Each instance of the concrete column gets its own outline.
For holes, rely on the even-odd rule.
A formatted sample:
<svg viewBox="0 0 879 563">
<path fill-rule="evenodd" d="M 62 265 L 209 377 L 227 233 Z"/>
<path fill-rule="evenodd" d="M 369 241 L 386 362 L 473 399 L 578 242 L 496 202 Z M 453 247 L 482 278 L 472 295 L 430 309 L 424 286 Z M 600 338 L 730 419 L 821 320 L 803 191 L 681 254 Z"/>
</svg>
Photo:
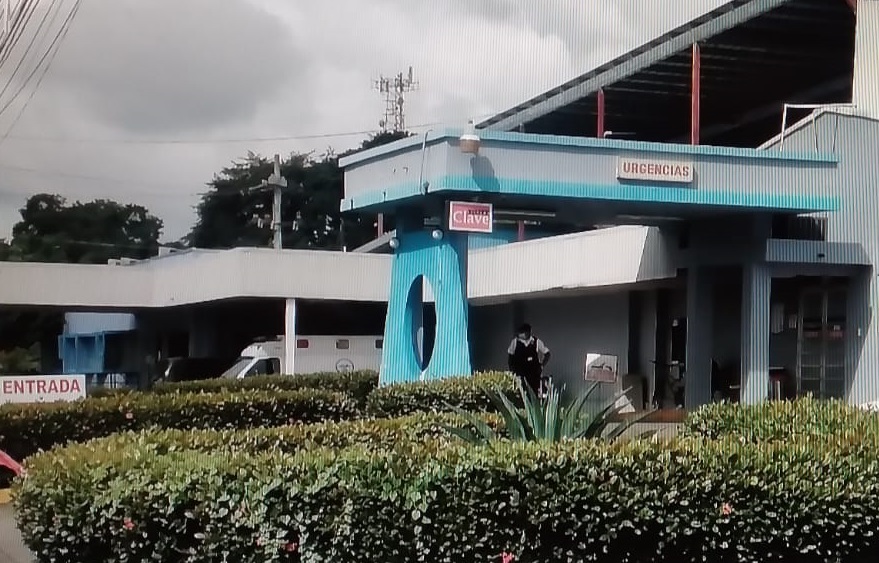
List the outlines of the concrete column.
<svg viewBox="0 0 879 563">
<path fill-rule="evenodd" d="M 295 360 L 297 340 L 296 327 L 297 307 L 297 303 L 296 299 L 286 299 L 285 306 L 285 317 L 284 321 L 285 333 L 285 353 L 283 369 L 283 374 L 288 375 L 295 375 Z"/>
<path fill-rule="evenodd" d="M 879 119 L 879 0 L 857 0 L 853 90 L 853 102 L 857 107 L 858 111 Z"/>
<path fill-rule="evenodd" d="M 769 391 L 769 353 L 770 331 L 771 274 L 768 266 L 760 263 L 752 263 L 743 265 L 741 348 L 741 403 L 746 404 L 754 404 L 767 400 Z"/>
<path fill-rule="evenodd" d="M 687 285 L 687 312 L 685 382 L 685 408 L 691 411 L 711 401 L 711 369 L 713 349 L 713 281 L 711 271 L 703 267 L 693 266 L 688 270 Z"/>
</svg>

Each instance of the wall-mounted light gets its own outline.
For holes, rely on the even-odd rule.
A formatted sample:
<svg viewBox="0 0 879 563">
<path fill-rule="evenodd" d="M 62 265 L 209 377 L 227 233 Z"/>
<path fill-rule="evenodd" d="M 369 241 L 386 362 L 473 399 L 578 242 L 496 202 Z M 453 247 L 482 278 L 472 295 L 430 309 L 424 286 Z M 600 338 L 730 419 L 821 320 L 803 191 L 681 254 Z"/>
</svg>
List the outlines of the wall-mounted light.
<svg viewBox="0 0 879 563">
<path fill-rule="evenodd" d="M 438 229 L 434 229 L 431 234 L 432 238 L 437 241 L 439 241 L 443 239 L 444 234 L 442 230 Z"/>
<path fill-rule="evenodd" d="M 400 244 L 399 240 L 395 237 L 389 240 L 389 245 L 391 249 L 396 249 L 398 248 Z"/>
<path fill-rule="evenodd" d="M 462 153 L 467 154 L 477 155 L 479 151 L 481 143 L 481 138 L 477 135 L 474 123 L 471 119 L 464 133 L 460 138 L 459 143 L 460 149 Z"/>
</svg>

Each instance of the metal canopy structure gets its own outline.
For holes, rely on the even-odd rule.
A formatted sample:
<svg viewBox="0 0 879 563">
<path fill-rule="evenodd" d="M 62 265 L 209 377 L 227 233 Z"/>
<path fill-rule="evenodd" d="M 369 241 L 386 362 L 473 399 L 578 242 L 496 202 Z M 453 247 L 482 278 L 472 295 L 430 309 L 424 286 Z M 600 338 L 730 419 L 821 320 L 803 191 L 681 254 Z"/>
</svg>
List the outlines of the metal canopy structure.
<svg viewBox="0 0 879 563">
<path fill-rule="evenodd" d="M 667 142 L 690 142 L 694 59 L 693 44 L 698 44 L 700 141 L 712 145 L 753 147 L 780 132 L 783 103 L 823 104 L 851 101 L 855 23 L 853 7 L 847 0 L 734 0 L 594 70 L 480 124 L 482 129 L 576 136 L 595 136 L 601 130 L 624 133 L 626 139 Z"/>
</svg>

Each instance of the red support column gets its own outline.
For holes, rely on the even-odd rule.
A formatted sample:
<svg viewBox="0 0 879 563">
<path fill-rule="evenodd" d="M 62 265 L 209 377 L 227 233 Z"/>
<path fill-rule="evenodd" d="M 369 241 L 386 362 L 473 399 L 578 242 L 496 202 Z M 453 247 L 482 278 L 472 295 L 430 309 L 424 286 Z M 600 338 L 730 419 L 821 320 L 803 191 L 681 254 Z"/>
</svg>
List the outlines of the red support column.
<svg viewBox="0 0 879 563">
<path fill-rule="evenodd" d="M 518 223 L 517 242 L 521 242 L 525 240 L 525 224 L 524 220 L 519 220 Z"/>
<path fill-rule="evenodd" d="M 599 89 L 597 96 L 597 138 L 603 138 L 605 134 L 605 94 L 603 89 Z"/>
<path fill-rule="evenodd" d="M 691 97 L 691 144 L 698 145 L 700 141 L 700 113 L 701 83 L 701 53 L 699 45 L 694 43 L 692 53 L 692 74 Z"/>
</svg>

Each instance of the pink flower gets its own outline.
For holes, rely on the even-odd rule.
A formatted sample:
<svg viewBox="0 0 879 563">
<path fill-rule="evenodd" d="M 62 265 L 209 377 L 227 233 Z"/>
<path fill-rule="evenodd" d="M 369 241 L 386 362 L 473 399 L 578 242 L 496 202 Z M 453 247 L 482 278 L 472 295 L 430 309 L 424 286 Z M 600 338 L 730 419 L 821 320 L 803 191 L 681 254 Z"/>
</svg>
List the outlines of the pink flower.
<svg viewBox="0 0 879 563">
<path fill-rule="evenodd" d="M 134 530 L 135 526 L 135 525 L 131 518 L 127 517 L 126 516 L 123 520 L 123 528 L 128 531 Z"/>
<path fill-rule="evenodd" d="M 264 542 L 262 538 L 261 537 L 257 537 L 255 540 L 256 545 L 259 546 L 263 546 L 264 544 Z"/>
<path fill-rule="evenodd" d="M 728 503 L 724 503 L 721 507 L 721 514 L 724 516 L 728 516 L 732 514 L 733 510 L 732 506 Z"/>
<path fill-rule="evenodd" d="M 125 418 L 128 420 L 132 420 L 134 419 L 134 415 L 132 412 L 128 412 L 125 414 Z"/>
<path fill-rule="evenodd" d="M 298 544 L 294 542 L 288 542 L 283 546 L 283 550 L 287 552 L 288 553 L 293 553 L 297 551 L 298 549 Z"/>
<path fill-rule="evenodd" d="M 501 557 L 502 563 L 512 563 L 516 558 L 514 554 L 507 552 L 502 552 Z"/>
</svg>

